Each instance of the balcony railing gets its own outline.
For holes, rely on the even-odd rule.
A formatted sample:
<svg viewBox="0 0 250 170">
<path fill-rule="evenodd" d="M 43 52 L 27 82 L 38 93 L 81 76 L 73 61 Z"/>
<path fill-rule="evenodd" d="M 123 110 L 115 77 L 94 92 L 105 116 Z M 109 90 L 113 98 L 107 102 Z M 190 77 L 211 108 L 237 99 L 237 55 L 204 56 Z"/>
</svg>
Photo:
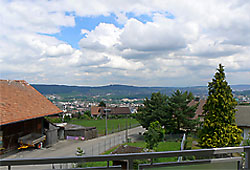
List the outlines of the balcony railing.
<svg viewBox="0 0 250 170">
<path fill-rule="evenodd" d="M 222 148 L 204 149 L 190 150 L 176 151 L 154 152 L 139 153 L 123 154 L 105 155 L 83 156 L 70 157 L 40 158 L 34 158 L 12 159 L 4 159 L 0 160 L 0 166 L 6 166 L 10 170 L 12 167 L 17 166 L 38 165 L 51 164 L 53 170 L 53 165 L 58 164 L 78 163 L 89 162 L 107 161 L 107 167 L 98 167 L 104 169 L 121 169 L 121 167 L 113 166 L 109 166 L 110 161 L 126 161 L 127 165 L 127 169 L 133 169 L 133 164 L 134 160 L 151 160 L 150 164 L 139 164 L 138 167 L 140 169 L 160 167 L 173 166 L 179 166 L 192 165 L 212 163 L 237 162 L 237 169 L 250 169 L 250 146 L 246 146 L 244 147 L 228 147 Z M 177 157 L 181 156 L 195 156 L 200 158 L 203 157 L 215 157 L 211 159 L 200 159 L 189 161 L 176 162 L 156 163 L 155 164 L 153 160 L 156 158 L 173 157 Z M 239 154 L 245 153 L 245 158 L 239 157 L 229 157 L 227 156 L 232 155 L 232 153 L 241 153 Z M 216 159 L 216 155 L 224 155 L 228 155 L 223 158 L 219 156 Z M 97 170 L 97 166 L 92 168 Z M 85 168 L 79 168 L 82 169 L 87 169 Z M 74 169 L 73 167 L 69 169 Z"/>
</svg>

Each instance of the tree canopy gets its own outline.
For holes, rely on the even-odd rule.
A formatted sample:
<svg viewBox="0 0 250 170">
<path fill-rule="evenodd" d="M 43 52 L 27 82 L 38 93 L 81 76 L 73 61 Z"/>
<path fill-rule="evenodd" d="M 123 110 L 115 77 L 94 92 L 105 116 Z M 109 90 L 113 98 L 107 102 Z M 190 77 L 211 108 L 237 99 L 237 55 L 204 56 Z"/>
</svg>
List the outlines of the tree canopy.
<svg viewBox="0 0 250 170">
<path fill-rule="evenodd" d="M 198 120 L 194 120 L 195 112 L 197 108 L 197 105 L 192 106 L 188 106 L 188 103 L 194 98 L 192 94 L 193 93 L 188 93 L 187 91 L 183 93 L 179 90 L 177 90 L 177 91 L 173 93 L 171 97 L 169 99 L 167 107 L 168 112 L 172 115 L 172 119 L 174 119 L 169 123 L 171 123 L 172 131 L 175 133 L 177 133 L 183 130 L 194 130 L 198 124 Z"/>
<path fill-rule="evenodd" d="M 150 124 L 150 125 L 147 132 L 145 134 L 146 147 L 150 149 L 153 149 L 157 147 L 160 141 L 162 141 L 164 138 L 165 130 L 163 129 L 158 121 L 156 121 L 151 123 Z"/>
<path fill-rule="evenodd" d="M 205 148 L 235 146 L 239 145 L 242 139 L 241 134 L 241 129 L 237 128 L 235 121 L 235 114 L 236 110 L 235 107 L 237 104 L 236 100 L 233 97 L 232 90 L 225 79 L 226 78 L 223 66 L 220 64 L 212 80 L 208 85 L 209 95 L 206 103 L 203 108 L 205 116 L 203 124 L 199 134 L 200 140 L 200 145 Z"/>
<path fill-rule="evenodd" d="M 173 95 L 169 97 L 159 92 L 157 93 L 152 93 L 152 95 L 150 99 L 146 98 L 144 102 L 144 107 L 140 109 L 138 114 L 137 114 L 136 118 L 143 127 L 147 129 L 150 125 L 151 122 L 159 121 L 160 125 L 164 126 L 166 133 L 177 133 L 182 131 L 183 130 L 193 130 L 197 124 L 198 122 L 197 121 L 192 119 L 193 118 L 195 114 L 196 106 L 188 106 L 188 104 L 193 98 L 193 97 L 192 93 L 185 92 L 183 93 L 178 90 L 172 94 Z"/>
<path fill-rule="evenodd" d="M 98 106 L 102 107 L 106 107 L 106 103 L 103 101 L 101 101 Z"/>
<path fill-rule="evenodd" d="M 144 102 L 144 107 L 140 108 L 139 112 L 136 116 L 136 118 L 141 125 L 145 128 L 148 129 L 148 126 L 149 128 L 151 122 L 158 121 L 162 126 L 166 121 L 166 120 L 170 119 L 170 118 L 166 111 L 167 100 L 168 100 L 166 95 L 162 94 L 159 92 L 155 93 L 152 93 L 151 97 L 150 99 L 146 98 Z"/>
</svg>

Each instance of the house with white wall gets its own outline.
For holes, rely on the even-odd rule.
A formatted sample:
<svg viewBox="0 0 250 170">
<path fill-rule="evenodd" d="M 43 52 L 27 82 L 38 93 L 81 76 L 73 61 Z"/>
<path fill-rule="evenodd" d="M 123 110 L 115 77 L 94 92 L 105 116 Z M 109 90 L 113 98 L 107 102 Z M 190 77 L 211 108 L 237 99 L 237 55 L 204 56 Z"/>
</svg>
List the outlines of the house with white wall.
<svg viewBox="0 0 250 170">
<path fill-rule="evenodd" d="M 249 137 L 250 127 L 250 106 L 243 105 L 239 105 L 235 108 L 237 109 L 236 113 L 235 117 L 236 115 L 236 122 L 237 126 L 243 130 L 243 136 L 244 140 L 249 138 L 250 136 Z"/>
</svg>

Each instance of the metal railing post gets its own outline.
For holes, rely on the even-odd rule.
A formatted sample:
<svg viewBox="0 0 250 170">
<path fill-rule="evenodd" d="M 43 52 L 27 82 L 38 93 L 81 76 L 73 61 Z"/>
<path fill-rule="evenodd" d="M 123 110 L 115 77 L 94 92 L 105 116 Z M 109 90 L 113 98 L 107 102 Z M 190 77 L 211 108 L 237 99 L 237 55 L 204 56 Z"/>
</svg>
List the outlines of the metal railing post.
<svg viewBox="0 0 250 170">
<path fill-rule="evenodd" d="M 245 149 L 245 154 L 246 152 L 245 157 L 245 169 L 250 169 L 250 149 L 248 148 L 249 149 Z"/>
<path fill-rule="evenodd" d="M 127 163 L 127 170 L 133 170 L 133 159 L 129 159 Z"/>
<path fill-rule="evenodd" d="M 111 167 L 110 166 L 110 162 L 108 160 L 107 162 L 107 168 Z"/>
</svg>

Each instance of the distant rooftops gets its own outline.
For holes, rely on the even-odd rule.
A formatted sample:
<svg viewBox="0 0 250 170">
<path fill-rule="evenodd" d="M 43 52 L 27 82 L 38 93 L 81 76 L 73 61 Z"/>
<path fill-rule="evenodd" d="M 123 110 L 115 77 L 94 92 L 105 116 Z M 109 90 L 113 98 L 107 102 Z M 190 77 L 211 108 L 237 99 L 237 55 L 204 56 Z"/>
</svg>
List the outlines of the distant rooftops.
<svg viewBox="0 0 250 170">
<path fill-rule="evenodd" d="M 105 114 L 107 111 L 109 115 L 122 115 L 131 114 L 131 111 L 129 107 L 106 107 L 92 106 L 91 109 L 91 113 L 94 117 L 95 116 L 102 114 Z"/>
<path fill-rule="evenodd" d="M 206 100 L 204 99 L 195 98 L 195 99 L 191 101 L 188 105 L 189 106 L 193 106 L 197 104 L 199 104 L 195 112 L 195 115 L 193 119 L 197 119 L 199 117 L 203 116 L 203 107 L 206 102 Z"/>
</svg>

